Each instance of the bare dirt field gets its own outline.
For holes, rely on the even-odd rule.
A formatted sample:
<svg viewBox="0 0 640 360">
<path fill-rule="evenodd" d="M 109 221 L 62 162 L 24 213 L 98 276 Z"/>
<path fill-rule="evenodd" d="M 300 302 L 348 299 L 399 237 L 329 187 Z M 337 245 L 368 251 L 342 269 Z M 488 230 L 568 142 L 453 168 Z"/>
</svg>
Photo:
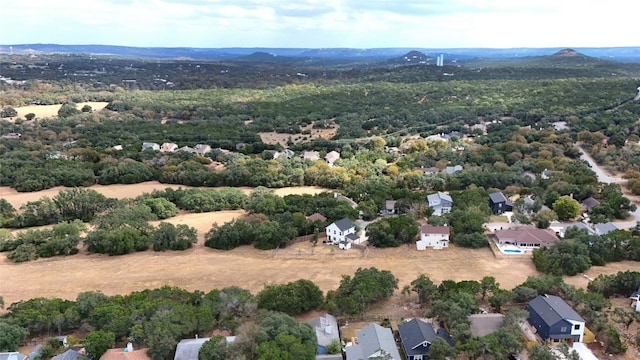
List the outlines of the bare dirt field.
<svg viewBox="0 0 640 360">
<path fill-rule="evenodd" d="M 224 211 L 197 213 L 184 213 L 174 217 L 162 220 L 162 222 L 168 222 L 175 225 L 183 224 L 197 229 L 198 239 L 201 245 L 204 243 L 204 234 L 209 231 L 214 223 L 221 224 L 231 221 L 244 215 L 246 211 L 242 210 L 226 210 Z M 161 221 L 153 221 L 150 225 L 157 226 Z"/>
<path fill-rule="evenodd" d="M 153 181 L 134 184 L 95 185 L 88 187 L 99 192 L 107 197 L 120 199 L 127 198 L 133 198 L 144 193 L 149 193 L 155 190 L 162 190 L 166 188 L 189 188 L 188 186 L 171 184 L 165 184 Z M 56 187 L 36 192 L 22 193 L 8 187 L 0 187 L 0 197 L 5 199 L 17 209 L 24 204 L 30 201 L 35 201 L 45 196 L 51 198 L 65 187 Z M 274 189 L 274 193 L 281 196 L 292 194 L 315 194 L 331 190 L 313 186 L 299 186 L 297 187 L 290 187 Z M 248 194 L 254 189 L 250 187 L 241 187 L 239 188 Z"/>
<path fill-rule="evenodd" d="M 336 135 L 339 127 L 337 124 L 333 128 L 325 129 L 314 129 L 312 124 L 305 127 L 301 127 L 302 130 L 311 130 L 311 135 L 297 134 L 292 134 L 272 132 L 265 132 L 259 133 L 262 142 L 268 144 L 279 144 L 286 148 L 288 140 L 290 137 L 293 143 L 307 142 L 317 138 L 331 139 Z"/>
<path fill-rule="evenodd" d="M 273 251 L 261 251 L 247 245 L 227 252 L 205 248 L 201 237 L 199 243 L 192 249 L 182 252 L 169 252 L 158 253 L 151 251 L 120 256 L 111 256 L 81 253 L 75 256 L 41 259 L 27 263 L 15 264 L 6 259 L 6 254 L 0 255 L 0 270 L 3 280 L 0 284 L 0 292 L 8 305 L 19 300 L 41 296 L 74 299 L 80 291 L 101 290 L 108 295 L 128 293 L 133 291 L 165 285 L 177 286 L 192 290 L 199 289 L 205 291 L 232 285 L 238 285 L 255 293 L 261 290 L 265 284 L 286 282 L 301 278 L 310 279 L 324 291 L 337 288 L 343 274 L 353 274 L 358 267 L 374 267 L 392 272 L 399 280 L 400 289 L 423 272 L 437 283 L 443 280 L 450 279 L 458 281 L 468 279 L 480 280 L 485 275 L 493 275 L 503 288 L 512 288 L 521 283 L 529 276 L 537 273 L 530 259 L 495 258 L 489 249 L 472 250 L 453 246 L 447 249 L 420 252 L 408 247 L 369 250 L 364 257 L 360 250 L 338 251 L 318 250 L 314 256 L 299 256 L 300 248 L 310 252 L 311 243 L 300 243 L 290 248 L 278 250 L 276 259 Z M 193 224 L 198 221 L 202 225 L 198 230 L 201 235 L 213 222 L 240 216 L 241 212 L 223 212 L 218 220 L 214 213 L 196 214 L 198 219 L 176 217 L 174 221 Z M 613 273 L 621 269 L 638 269 L 638 265 L 629 261 L 605 267 L 594 268 L 590 273 L 593 278 L 599 273 Z M 570 283 L 584 285 L 582 276 L 565 279 Z"/>
<path fill-rule="evenodd" d="M 25 118 L 25 114 L 32 113 L 36 114 L 36 118 L 40 119 L 50 117 L 56 117 L 59 109 L 63 104 L 59 104 L 55 105 L 32 105 L 14 108 L 18 111 L 18 117 Z M 91 106 L 92 110 L 97 111 L 104 109 L 108 104 L 108 102 L 83 102 L 77 104 L 77 109 L 80 110 L 83 106 L 87 105 Z"/>
</svg>

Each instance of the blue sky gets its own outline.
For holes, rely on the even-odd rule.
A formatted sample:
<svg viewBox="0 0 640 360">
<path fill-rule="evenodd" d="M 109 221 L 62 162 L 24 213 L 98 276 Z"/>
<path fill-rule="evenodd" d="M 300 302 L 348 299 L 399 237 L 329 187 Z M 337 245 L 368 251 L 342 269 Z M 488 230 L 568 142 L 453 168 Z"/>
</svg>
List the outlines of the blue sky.
<svg viewBox="0 0 640 360">
<path fill-rule="evenodd" d="M 50 43 L 65 44 L 96 44 L 158 47 L 292 47 L 315 48 L 338 47 L 365 48 L 396 47 L 431 48 L 488 47 L 493 48 L 526 47 L 587 47 L 640 46 L 640 36 L 637 25 L 640 14 L 640 2 L 632 0 L 54 0 L 3 1 L 0 44 Z"/>
</svg>

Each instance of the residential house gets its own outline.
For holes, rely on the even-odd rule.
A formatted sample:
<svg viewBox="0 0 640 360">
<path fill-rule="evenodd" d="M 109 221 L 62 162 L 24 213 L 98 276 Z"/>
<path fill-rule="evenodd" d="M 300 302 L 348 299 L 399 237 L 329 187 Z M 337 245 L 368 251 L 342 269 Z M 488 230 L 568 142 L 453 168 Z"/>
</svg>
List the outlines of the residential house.
<svg viewBox="0 0 640 360">
<path fill-rule="evenodd" d="M 563 232 L 562 235 L 564 238 L 564 234 L 570 229 L 575 228 L 577 229 L 586 231 L 589 235 L 593 235 L 595 234 L 595 230 L 589 226 L 582 222 L 577 222 L 576 224 L 572 225 L 566 227 Z"/>
<path fill-rule="evenodd" d="M 203 344 L 211 338 L 206 337 L 204 338 L 186 339 L 182 339 L 177 345 L 174 357 L 174 360 L 197 360 L 199 351 Z"/>
<path fill-rule="evenodd" d="M 639 290 L 634 291 L 629 298 L 632 300 L 632 306 L 634 306 L 636 312 L 640 312 L 640 288 L 637 289 Z"/>
<path fill-rule="evenodd" d="M 115 150 L 119 150 L 117 151 L 123 150 L 123 146 L 121 145 L 116 145 L 112 147 Z"/>
<path fill-rule="evenodd" d="M 151 358 L 147 353 L 147 349 L 140 349 L 134 350 L 132 344 L 128 343 L 126 348 L 120 348 L 120 347 L 107 350 L 100 358 L 100 360 L 150 360 Z"/>
<path fill-rule="evenodd" d="M 24 360 L 29 358 L 25 355 L 18 352 L 0 352 L 0 360 Z"/>
<path fill-rule="evenodd" d="M 163 143 L 160 148 L 160 152 L 166 153 L 167 152 L 173 152 L 177 150 L 178 149 L 178 145 L 174 143 Z"/>
<path fill-rule="evenodd" d="M 285 157 L 289 159 L 295 155 L 295 154 L 292 150 L 288 149 L 285 149 L 280 152 L 276 151 L 274 154 L 274 159 L 277 159 L 281 157 Z"/>
<path fill-rule="evenodd" d="M 449 241 L 450 231 L 449 227 L 445 226 L 434 226 L 426 224 L 420 228 L 420 239 L 416 243 L 417 250 L 426 250 L 427 247 L 431 247 L 435 249 L 440 249 L 448 247 Z"/>
<path fill-rule="evenodd" d="M 594 207 L 600 204 L 600 201 L 592 197 L 589 197 L 585 199 L 580 203 L 580 206 L 583 212 L 588 212 Z"/>
<path fill-rule="evenodd" d="M 347 250 L 351 249 L 353 243 L 357 241 L 360 237 L 356 234 L 352 233 L 353 234 L 347 234 L 344 239 L 339 241 L 338 245 L 340 250 L 341 249 L 343 250 Z"/>
<path fill-rule="evenodd" d="M 381 211 L 381 215 L 392 215 L 396 214 L 396 208 L 395 208 L 397 201 L 395 200 L 387 200 L 386 199 L 384 208 Z"/>
<path fill-rule="evenodd" d="M 441 192 L 436 192 L 438 193 L 431 194 L 427 196 L 428 206 L 433 209 L 433 215 L 441 216 L 442 215 L 451 212 L 453 202 L 451 196 L 445 193 Z"/>
<path fill-rule="evenodd" d="M 582 342 L 585 328 L 585 320 L 560 297 L 551 295 L 539 295 L 528 303 L 527 308 L 529 313 L 528 320 L 531 325 L 536 329 L 539 336 L 544 341 L 548 340 L 555 342 L 566 341 L 570 345 L 574 342 Z"/>
<path fill-rule="evenodd" d="M 324 158 L 327 163 L 331 166 L 338 160 L 340 159 L 340 153 L 334 150 L 327 153 Z"/>
<path fill-rule="evenodd" d="M 351 207 L 355 209 L 358 205 L 356 202 L 348 197 L 339 194 L 338 192 L 334 193 L 334 199 L 336 199 L 338 201 L 344 201 L 348 203 Z"/>
<path fill-rule="evenodd" d="M 356 343 L 345 347 L 346 360 L 364 360 L 380 356 L 381 358 L 393 360 L 401 360 L 400 354 L 396 345 L 391 329 L 383 327 L 374 323 L 364 328 L 356 331 Z M 385 354 L 388 354 L 388 357 L 381 357 Z"/>
<path fill-rule="evenodd" d="M 604 235 L 608 233 L 619 229 L 616 225 L 611 222 L 606 222 L 608 223 L 599 223 L 594 225 L 594 228 L 596 235 Z"/>
<path fill-rule="evenodd" d="M 329 314 L 325 314 L 308 321 L 308 323 L 315 331 L 317 339 L 317 350 L 316 354 L 322 355 L 323 354 L 327 354 L 327 346 L 334 341 L 340 341 L 339 331 L 337 321 L 335 317 Z"/>
<path fill-rule="evenodd" d="M 160 149 L 160 145 L 156 143 L 152 142 L 143 142 L 141 150 L 143 151 L 148 149 L 156 151 L 159 151 Z"/>
<path fill-rule="evenodd" d="M 184 146 L 180 148 L 175 151 L 182 152 L 197 153 L 197 152 L 194 147 Z"/>
<path fill-rule="evenodd" d="M 42 344 L 38 344 L 30 351 L 29 355 L 29 359 L 35 359 L 40 356 L 44 347 L 44 345 Z"/>
<path fill-rule="evenodd" d="M 14 133 L 11 133 L 5 134 L 0 137 L 3 139 L 20 139 L 22 135 L 23 134 L 12 132 Z"/>
<path fill-rule="evenodd" d="M 493 214 L 498 215 L 502 214 L 505 212 L 509 212 L 513 210 L 513 205 L 511 201 L 506 198 L 502 192 L 495 192 L 490 194 L 489 195 L 489 206 Z"/>
<path fill-rule="evenodd" d="M 317 221 L 323 223 L 328 219 L 320 213 L 315 213 L 306 217 L 307 221 L 311 222 L 315 222 Z"/>
<path fill-rule="evenodd" d="M 436 332 L 432 324 L 423 320 L 416 318 L 411 319 L 411 320 L 398 325 L 398 331 L 402 349 L 406 356 L 406 360 L 427 360 L 429 348 L 435 339 L 439 337 L 446 341 L 451 346 L 453 346 L 453 341 L 449 335 L 445 332 L 441 331 L 440 334 Z"/>
<path fill-rule="evenodd" d="M 334 222 L 326 227 L 326 231 L 327 239 L 328 243 L 337 245 L 341 242 L 347 241 L 346 235 L 355 234 L 355 225 L 349 218 L 344 218 Z"/>
<path fill-rule="evenodd" d="M 302 154 L 302 158 L 306 160 L 315 161 L 320 159 L 320 156 L 318 151 L 304 151 Z"/>
<path fill-rule="evenodd" d="M 50 360 L 70 360 L 89 359 L 87 356 L 74 349 L 70 349 L 60 354 L 55 356 Z"/>
<path fill-rule="evenodd" d="M 488 313 L 484 314 L 474 314 L 467 316 L 470 322 L 471 330 L 473 337 L 482 337 L 493 333 L 503 326 L 504 320 L 504 315 L 499 313 Z"/>
<path fill-rule="evenodd" d="M 549 229 L 541 229 L 531 226 L 523 226 L 515 228 L 501 229 L 495 231 L 496 243 L 501 246 L 514 245 L 521 248 L 530 249 L 538 248 L 542 246 L 550 246 L 559 240 L 555 232 Z"/>
<path fill-rule="evenodd" d="M 460 165 L 457 165 L 453 166 L 448 166 L 444 169 L 444 173 L 450 175 L 463 170 L 463 167 Z"/>
<path fill-rule="evenodd" d="M 204 144 L 196 144 L 194 147 L 195 153 L 201 156 L 203 156 L 207 153 L 211 151 L 211 149 L 210 145 Z"/>
<path fill-rule="evenodd" d="M 440 169 L 436 167 L 421 167 L 420 170 L 424 173 L 422 174 L 427 175 L 436 174 L 440 172 Z"/>
</svg>

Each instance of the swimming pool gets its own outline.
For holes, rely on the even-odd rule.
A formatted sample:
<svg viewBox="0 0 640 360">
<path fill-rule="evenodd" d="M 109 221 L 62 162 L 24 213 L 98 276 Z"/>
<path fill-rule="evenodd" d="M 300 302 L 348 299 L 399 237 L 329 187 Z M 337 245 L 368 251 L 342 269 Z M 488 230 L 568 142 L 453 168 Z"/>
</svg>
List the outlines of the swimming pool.
<svg viewBox="0 0 640 360">
<path fill-rule="evenodd" d="M 505 253 L 522 253 L 522 251 L 518 249 L 503 249 L 505 250 L 501 250 Z"/>
</svg>

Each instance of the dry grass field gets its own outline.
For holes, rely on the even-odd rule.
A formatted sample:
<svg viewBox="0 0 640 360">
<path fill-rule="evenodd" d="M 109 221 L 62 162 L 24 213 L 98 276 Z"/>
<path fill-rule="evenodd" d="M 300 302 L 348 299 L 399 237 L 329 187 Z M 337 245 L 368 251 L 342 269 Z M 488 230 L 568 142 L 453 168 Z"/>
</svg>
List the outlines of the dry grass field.
<svg viewBox="0 0 640 360">
<path fill-rule="evenodd" d="M 162 190 L 166 188 L 188 188 L 188 186 L 171 184 L 165 184 L 155 181 L 151 181 L 135 184 L 96 185 L 94 185 L 88 188 L 98 191 L 107 197 L 120 199 L 127 198 L 133 198 L 144 193 L 149 193 L 155 190 Z M 30 201 L 35 201 L 45 196 L 52 198 L 65 187 L 56 187 L 36 192 L 22 193 L 8 187 L 0 187 L 0 197 L 5 199 L 17 209 L 24 204 Z M 312 186 L 300 186 L 296 187 L 291 187 L 274 189 L 274 193 L 281 196 L 292 194 L 314 194 L 329 191 L 328 189 Z M 248 194 L 254 189 L 250 187 L 239 187 Z"/>
<path fill-rule="evenodd" d="M 26 114 L 31 113 L 36 114 L 36 118 L 40 119 L 50 117 L 56 117 L 59 109 L 63 105 L 58 104 L 56 105 L 32 105 L 14 108 L 18 111 L 18 116 L 24 119 Z M 77 109 L 80 110 L 84 105 L 88 105 L 92 107 L 93 111 L 98 111 L 104 109 L 108 104 L 108 102 L 83 102 L 77 104 Z"/>
<path fill-rule="evenodd" d="M 325 129 L 313 129 L 313 125 L 309 125 L 305 127 L 301 127 L 302 130 L 311 130 L 311 135 L 297 134 L 292 134 L 272 132 L 266 132 L 258 133 L 263 143 L 270 144 L 279 144 L 286 149 L 288 140 L 290 137 L 293 143 L 308 142 L 314 139 L 319 138 L 330 139 L 334 137 L 337 133 L 339 125 L 334 125 L 333 128 Z"/>
</svg>

